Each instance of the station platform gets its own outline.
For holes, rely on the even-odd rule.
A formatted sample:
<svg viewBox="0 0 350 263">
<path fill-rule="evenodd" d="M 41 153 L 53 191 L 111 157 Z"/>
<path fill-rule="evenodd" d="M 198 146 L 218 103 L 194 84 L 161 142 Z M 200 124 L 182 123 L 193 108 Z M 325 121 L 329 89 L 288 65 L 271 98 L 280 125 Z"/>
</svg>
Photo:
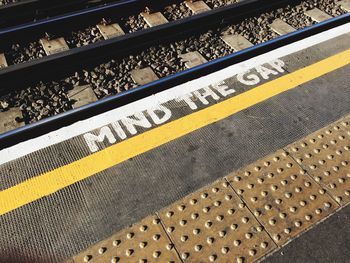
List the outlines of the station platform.
<svg viewBox="0 0 350 263">
<path fill-rule="evenodd" d="M 244 262 L 263 261 L 324 262 L 317 256 L 328 250 L 329 258 L 344 260 L 349 256 L 349 239 L 341 227 L 349 226 L 350 172 L 350 23 L 313 36 L 127 105 L 0 151 L 0 262 Z M 304 249 L 303 238 L 318 239 L 318 233 L 331 236 L 333 231 L 339 234 L 335 247 L 317 247 L 312 251 Z M 333 223 L 339 213 L 344 218 Z M 293 255 L 286 258 L 281 252 Z"/>
</svg>

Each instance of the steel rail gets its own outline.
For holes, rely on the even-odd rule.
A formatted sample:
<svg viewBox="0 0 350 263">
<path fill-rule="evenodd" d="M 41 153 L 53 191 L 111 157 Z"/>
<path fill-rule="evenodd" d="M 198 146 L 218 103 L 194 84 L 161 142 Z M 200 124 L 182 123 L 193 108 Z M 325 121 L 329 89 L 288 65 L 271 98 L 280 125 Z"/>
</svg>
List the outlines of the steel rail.
<svg viewBox="0 0 350 263">
<path fill-rule="evenodd" d="M 56 0 L 20 0 L 20 1 L 0 6 L 0 28 L 8 27 L 13 26 L 17 24 L 21 24 L 44 18 L 78 10 L 96 6 L 98 5 L 107 4 L 113 1 L 119 1 L 117 0 L 72 0 L 68 1 Z"/>
<path fill-rule="evenodd" d="M 34 21 L 27 23 L 0 29 L 0 48 L 6 47 L 16 41 L 23 41 L 23 39 L 32 39 L 35 37 L 41 36 L 46 32 L 55 33 L 59 34 L 68 28 L 72 30 L 100 22 L 102 18 L 108 17 L 117 18 L 115 19 L 130 15 L 134 15 L 144 10 L 146 6 L 154 9 L 158 9 L 167 5 L 174 3 L 181 2 L 181 0 L 170 0 L 166 1 L 160 0 L 104 0 L 107 4 L 103 5 L 79 10 L 80 11 L 69 12 L 59 15 Z M 0 6 L 0 26 L 1 24 L 1 20 L 6 13 L 2 14 Z M 51 0 L 44 0 L 44 2 L 48 1 L 51 2 Z M 30 1 L 39 1 L 37 0 L 27 0 Z M 83 2 L 87 0 L 79 0 Z"/>
<path fill-rule="evenodd" d="M 54 116 L 0 135 L 0 149 L 2 149 L 39 136 L 45 134 L 76 122 L 102 113 L 130 103 L 137 100 L 147 97 L 162 91 L 183 83 L 200 77 L 222 69 L 226 67 L 243 61 L 297 41 L 316 34 L 350 22 L 350 14 L 345 14 L 320 23 L 288 34 L 266 42 L 256 45 L 252 47 L 212 61 L 196 67 L 178 73 L 128 91 L 117 94 L 103 99 L 88 105 Z"/>
<path fill-rule="evenodd" d="M 269 0 L 268 3 L 264 0 L 248 0 L 212 10 L 207 12 L 171 22 L 111 39 L 97 42 L 86 46 L 71 49 L 67 51 L 7 67 L 0 70 L 0 96 L 12 91 L 15 89 L 20 89 L 29 85 L 42 81 L 51 80 L 64 77 L 77 71 L 95 66 L 111 57 L 115 58 L 122 57 L 133 52 L 145 49 L 151 46 L 178 40 L 220 25 L 228 24 L 245 18 L 250 17 L 265 11 L 274 9 L 301 0 Z"/>
</svg>

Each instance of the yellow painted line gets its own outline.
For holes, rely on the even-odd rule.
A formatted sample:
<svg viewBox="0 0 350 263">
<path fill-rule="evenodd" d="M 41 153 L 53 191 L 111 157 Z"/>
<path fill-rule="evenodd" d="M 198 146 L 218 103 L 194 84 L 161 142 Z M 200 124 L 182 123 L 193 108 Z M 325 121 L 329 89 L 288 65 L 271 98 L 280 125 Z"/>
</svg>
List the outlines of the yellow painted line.
<svg viewBox="0 0 350 263">
<path fill-rule="evenodd" d="M 67 165 L 56 169 L 50 172 L 42 174 L 0 192 L 0 215 L 4 214 L 62 189 L 131 158 L 171 141 L 212 123 L 216 122 L 256 104 L 271 98 L 275 96 L 342 67 L 350 63 L 350 49 L 325 59 L 321 61 L 259 86 L 246 92 L 209 107 L 176 120 L 119 143 Z"/>
</svg>

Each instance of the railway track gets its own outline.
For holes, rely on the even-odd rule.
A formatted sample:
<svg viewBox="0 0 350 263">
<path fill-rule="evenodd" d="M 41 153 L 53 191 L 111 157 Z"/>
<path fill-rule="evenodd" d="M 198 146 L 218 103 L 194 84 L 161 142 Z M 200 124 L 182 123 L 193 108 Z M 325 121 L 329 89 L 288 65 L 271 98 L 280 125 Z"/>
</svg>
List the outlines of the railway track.
<svg viewBox="0 0 350 263">
<path fill-rule="evenodd" d="M 100 41 L 125 34 L 134 32 L 163 23 L 170 22 L 193 15 L 199 11 L 192 12 L 188 5 L 181 1 L 168 1 L 166 4 L 161 1 L 133 0 L 126 0 L 99 7 L 68 14 L 61 16 L 35 22 L 29 24 L 0 31 L 1 46 L 2 52 L 5 56 L 7 65 L 13 65 L 25 62 L 34 59 L 38 59 L 49 54 L 43 45 L 43 39 L 48 39 L 63 38 L 65 43 L 65 48 L 71 49 L 88 45 Z M 228 5 L 237 2 L 237 0 L 219 1 L 208 0 L 205 7 L 209 9 Z"/>
<path fill-rule="evenodd" d="M 8 124 L 9 129 L 31 124 L 20 130 L 6 133 L 0 136 L 4 147 L 16 138 L 21 138 L 26 131 L 45 126 L 42 132 L 57 128 L 56 124 L 74 121 L 119 105 L 124 99 L 128 101 L 156 92 L 156 90 L 144 92 L 151 84 L 144 85 L 161 78 L 166 82 L 179 78 L 175 73 L 187 72 L 192 78 L 209 71 L 204 67 L 203 71 L 192 68 L 209 61 L 226 58 L 235 53 L 238 59 L 243 49 L 249 52 L 249 47 L 265 46 L 260 44 L 280 36 L 294 34 L 302 29 L 341 15 L 342 22 L 350 20 L 347 14 L 349 1 L 271 1 L 267 4 L 257 0 L 249 0 L 238 3 L 230 1 L 208 1 L 206 6 L 211 9 L 196 15 L 173 16 L 178 20 L 167 22 L 163 24 L 105 40 L 100 39 L 92 44 L 74 48 L 48 56 L 22 63 L 5 67 L 0 72 L 1 89 L 0 112 L 3 122 Z M 164 8 L 161 10 L 174 10 L 176 4 Z M 139 16 L 146 24 L 147 13 Z M 181 3 L 177 6 L 186 6 L 188 11 L 189 3 Z M 89 106 L 79 107 L 92 102 L 96 102 Z M 15 30 L 8 34 L 18 34 Z M 167 12 L 162 11 L 164 18 Z M 96 105 L 96 110 L 90 111 Z M 166 88 L 161 84 L 161 89 Z"/>
</svg>

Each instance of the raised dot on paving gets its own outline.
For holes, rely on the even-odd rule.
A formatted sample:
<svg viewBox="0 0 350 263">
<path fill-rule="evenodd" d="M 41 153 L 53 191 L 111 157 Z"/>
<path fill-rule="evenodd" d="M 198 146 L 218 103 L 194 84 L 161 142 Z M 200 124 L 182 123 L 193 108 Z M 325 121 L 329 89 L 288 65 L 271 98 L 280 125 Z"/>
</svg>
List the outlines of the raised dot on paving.
<svg viewBox="0 0 350 263">
<path fill-rule="evenodd" d="M 68 92 L 68 95 L 69 99 L 74 101 L 73 105 L 71 106 L 74 108 L 78 108 L 84 105 L 97 101 L 97 98 L 92 88 L 88 85 L 83 85 L 85 86 L 77 86 L 73 89 Z"/>
<path fill-rule="evenodd" d="M 4 53 L 0 53 L 0 69 L 3 68 L 7 67 L 8 66 L 5 55 Z"/>
<path fill-rule="evenodd" d="M 344 10 L 348 12 L 350 12 L 350 0 L 343 0 L 336 3 L 339 5 L 340 5 L 340 7 Z"/>
<path fill-rule="evenodd" d="M 192 68 L 196 66 L 200 65 L 207 62 L 207 60 L 197 51 L 193 51 L 195 52 L 191 52 L 179 55 L 179 56 L 185 64 L 186 67 L 188 68 Z"/>
<path fill-rule="evenodd" d="M 276 246 L 265 230 L 254 217 L 249 210 L 232 189 L 226 180 L 221 180 L 192 194 L 173 204 L 159 212 L 159 216 L 167 232 L 184 262 L 250 262 L 255 261 L 273 250 Z"/>
<path fill-rule="evenodd" d="M 306 230 L 313 225 L 333 213 L 339 206 L 324 189 L 322 189 L 284 150 L 279 150 L 274 154 L 266 157 L 232 174 L 227 178 L 235 190 L 243 199 L 256 217 L 258 221 L 262 223 L 266 230 L 279 246 L 284 244 Z"/>
<path fill-rule="evenodd" d="M 147 24 L 151 27 L 153 27 L 167 23 L 168 21 L 163 15 L 163 14 L 159 12 L 153 13 L 149 13 L 143 12 L 141 14 Z"/>
<path fill-rule="evenodd" d="M 62 37 L 54 39 L 50 39 L 44 38 L 40 39 L 40 42 L 44 50 L 47 55 L 50 55 L 58 53 L 69 50 L 69 48 L 64 38 Z"/>
<path fill-rule="evenodd" d="M 181 262 L 175 250 L 173 245 L 167 236 L 161 225 L 160 220 L 155 216 L 149 216 L 131 227 L 123 230 L 115 234 L 109 238 L 98 243 L 87 250 L 74 257 L 74 263 L 99 262 L 177 262 Z"/>
<path fill-rule="evenodd" d="M 294 28 L 287 23 L 282 20 L 278 18 L 273 21 L 270 26 L 273 31 L 280 35 L 284 35 L 295 31 L 295 28 Z"/>
<path fill-rule="evenodd" d="M 228 34 L 230 35 L 225 35 L 221 36 L 221 39 L 228 45 L 233 49 L 236 51 L 239 51 L 253 46 L 253 44 L 245 38 L 242 36 L 238 34 Z"/>
<path fill-rule="evenodd" d="M 297 142 L 292 144 L 287 148 L 290 153 L 295 159 L 314 179 L 317 182 L 327 189 L 327 190 L 339 204 L 345 205 L 350 202 L 350 117 L 346 118 L 310 135 L 303 139 Z"/>
<path fill-rule="evenodd" d="M 108 39 L 120 36 L 125 34 L 123 30 L 122 29 L 119 24 L 115 23 L 113 24 L 106 25 L 104 24 L 98 24 L 97 27 L 99 30 L 101 34 L 104 38 L 104 39 Z"/>
<path fill-rule="evenodd" d="M 139 85 L 144 85 L 151 82 L 158 80 L 158 77 L 150 67 L 145 67 L 147 68 L 140 69 L 136 69 L 131 71 L 131 76 L 135 83 L 136 83 Z"/>
<path fill-rule="evenodd" d="M 195 14 L 198 14 L 211 10 L 209 6 L 204 2 L 200 0 L 201 1 L 194 1 L 188 0 L 186 1 L 185 2 L 186 6 Z"/>
<path fill-rule="evenodd" d="M 19 122 L 15 120 L 22 119 L 23 117 L 20 108 L 12 108 L 7 111 L 3 112 L 0 112 L 0 134 L 13 130 L 20 127 L 24 126 L 24 122 Z"/>
<path fill-rule="evenodd" d="M 305 12 L 306 15 L 310 17 L 313 21 L 317 22 L 321 22 L 332 18 L 332 16 L 331 16 L 317 8 L 312 9 Z"/>
</svg>

